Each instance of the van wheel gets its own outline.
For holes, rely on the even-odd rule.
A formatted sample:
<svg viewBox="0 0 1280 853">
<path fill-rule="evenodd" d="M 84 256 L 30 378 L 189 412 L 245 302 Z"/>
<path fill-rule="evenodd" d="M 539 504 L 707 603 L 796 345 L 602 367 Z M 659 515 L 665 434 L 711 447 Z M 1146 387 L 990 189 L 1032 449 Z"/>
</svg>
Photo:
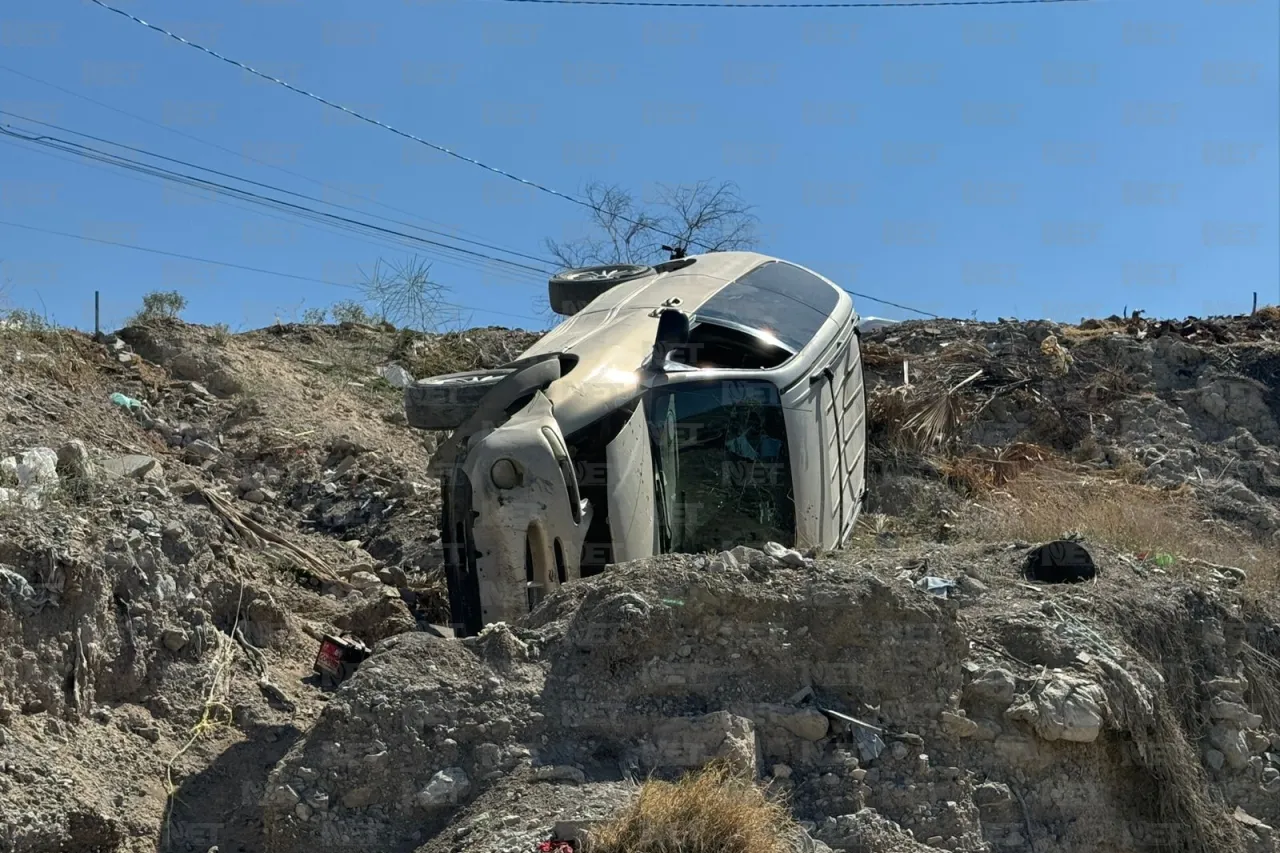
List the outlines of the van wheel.
<svg viewBox="0 0 1280 853">
<path fill-rule="evenodd" d="M 589 303 L 616 285 L 655 274 L 654 268 L 646 265 L 614 264 L 564 270 L 552 277 L 548 283 L 549 302 L 553 311 L 564 316 L 571 316 L 577 313 Z"/>
<path fill-rule="evenodd" d="M 454 430 L 468 419 L 476 410 L 480 402 L 495 385 L 512 372 L 509 367 L 490 370 L 470 371 L 442 375 L 419 380 L 406 388 L 405 399 L 406 418 L 410 427 L 426 430 Z"/>
</svg>

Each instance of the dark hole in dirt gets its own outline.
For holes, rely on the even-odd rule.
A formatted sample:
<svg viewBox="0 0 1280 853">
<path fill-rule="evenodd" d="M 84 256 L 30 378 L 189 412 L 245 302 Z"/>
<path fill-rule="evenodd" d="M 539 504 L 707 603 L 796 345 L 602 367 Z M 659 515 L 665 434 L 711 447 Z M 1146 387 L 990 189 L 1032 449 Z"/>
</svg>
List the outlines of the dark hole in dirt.
<svg viewBox="0 0 1280 853">
<path fill-rule="evenodd" d="M 1024 577 L 1029 580 L 1055 584 L 1080 582 L 1092 579 L 1096 576 L 1097 570 L 1091 555 L 1084 547 L 1075 542 L 1067 540 L 1059 540 L 1039 546 L 1028 553 L 1023 569 Z"/>
</svg>

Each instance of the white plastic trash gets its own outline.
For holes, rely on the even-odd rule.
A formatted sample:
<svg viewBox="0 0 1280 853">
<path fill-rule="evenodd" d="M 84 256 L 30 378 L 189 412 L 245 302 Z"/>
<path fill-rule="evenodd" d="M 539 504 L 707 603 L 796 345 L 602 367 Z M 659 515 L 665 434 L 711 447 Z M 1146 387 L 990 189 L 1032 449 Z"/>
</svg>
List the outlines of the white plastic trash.
<svg viewBox="0 0 1280 853">
<path fill-rule="evenodd" d="M 406 388 L 414 382 L 414 377 L 402 366 L 395 364 L 389 364 L 378 369 L 378 374 L 392 385 L 398 388 Z"/>
<path fill-rule="evenodd" d="M 19 486 L 24 488 L 37 486 L 58 484 L 58 477 L 56 472 L 57 462 L 57 452 L 49 448 L 40 447 L 25 451 L 21 454 L 16 466 L 16 474 Z"/>
</svg>

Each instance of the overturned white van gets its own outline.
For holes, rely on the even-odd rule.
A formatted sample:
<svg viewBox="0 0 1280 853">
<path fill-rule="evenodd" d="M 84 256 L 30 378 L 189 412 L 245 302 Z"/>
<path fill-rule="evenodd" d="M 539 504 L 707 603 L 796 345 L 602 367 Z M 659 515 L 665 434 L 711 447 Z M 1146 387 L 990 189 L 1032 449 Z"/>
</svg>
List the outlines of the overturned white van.
<svg viewBox="0 0 1280 853">
<path fill-rule="evenodd" d="M 454 632 L 462 636 L 527 613 L 550 590 L 618 562 L 668 552 L 705 552 L 772 541 L 800 549 L 841 547 L 854 527 L 864 498 L 866 409 L 857 315 L 848 294 L 825 278 L 798 265 L 752 252 L 724 252 L 682 258 L 651 266 L 621 265 L 564 271 L 548 282 L 552 308 L 567 318 L 516 360 L 499 369 L 421 379 L 406 390 L 406 410 L 411 427 L 452 431 L 432 462 L 444 489 L 442 533 Z"/>
</svg>

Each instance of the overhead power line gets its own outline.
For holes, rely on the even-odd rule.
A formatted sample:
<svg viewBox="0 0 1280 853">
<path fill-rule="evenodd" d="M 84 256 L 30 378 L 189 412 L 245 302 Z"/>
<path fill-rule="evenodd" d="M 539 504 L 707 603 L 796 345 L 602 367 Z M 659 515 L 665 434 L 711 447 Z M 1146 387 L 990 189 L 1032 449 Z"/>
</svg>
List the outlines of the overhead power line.
<svg viewBox="0 0 1280 853">
<path fill-rule="evenodd" d="M 490 172 L 595 211 L 599 212 L 599 207 L 587 201 L 515 175 L 466 156 L 338 104 L 253 68 L 239 61 L 225 56 L 211 49 L 186 39 L 172 32 L 99 0 L 91 0 L 94 4 L 124 17 L 140 25 L 169 37 L 249 73 L 279 85 L 334 109 L 339 110 L 358 119 Z M 679 239 L 679 235 L 659 231 L 665 235 Z M 640 224 L 628 220 L 624 220 L 631 224 Z"/>
<path fill-rule="evenodd" d="M 660 7 L 669 8 L 755 8 L 788 9 L 802 8 L 837 9 L 899 7 L 951 7 L 984 6 L 1028 5 L 1051 3 L 1065 3 L 1096 2 L 1096 0 L 932 0 L 913 0 L 874 2 L 796 3 L 726 2 L 659 2 L 655 0 L 498 0 L 498 2 L 543 4 L 552 5 Z"/>
<path fill-rule="evenodd" d="M 556 265 L 555 261 L 510 250 L 488 243 L 462 238 L 448 232 L 427 228 L 365 212 L 352 207 L 239 176 L 108 139 L 0 109 L 0 114 L 7 115 L 35 124 L 145 155 L 241 182 L 317 203 L 356 213 L 433 234 L 546 264 Z M 505 263 L 506 259 L 495 259 Z"/>
<path fill-rule="evenodd" d="M 177 192 L 223 205 L 288 224 L 294 224 L 294 219 L 308 221 L 310 217 L 294 214 L 291 210 L 278 213 L 268 212 L 275 209 L 268 205 L 255 204 L 250 200 L 243 201 L 231 195 L 222 196 L 197 185 L 187 185 L 181 181 L 174 181 L 152 175 L 145 170 L 128 168 L 116 169 L 122 164 L 100 162 L 79 152 L 68 152 L 59 147 L 34 147 L 0 130 L 0 144 L 29 149 L 36 154 L 85 166 L 120 172 L 119 176 L 130 180 L 175 184 Z M 345 227 L 341 224 L 321 221 L 317 225 L 328 230 L 351 233 L 356 241 L 372 246 L 400 251 L 422 251 L 420 247 L 407 241 L 365 233 L 354 227 Z M 470 268 L 477 268 L 500 278 L 524 282 L 528 280 L 528 274 L 505 268 L 484 266 L 485 262 L 464 257 L 458 258 L 449 257 L 448 261 L 453 264 Z"/>
<path fill-rule="evenodd" d="M 16 228 L 45 234 L 129 249 L 141 252 L 279 277 L 360 291 L 358 286 L 284 272 L 195 256 L 123 242 L 98 238 L 18 223 L 0 220 L 0 226 Z M 497 315 L 535 321 L 539 318 L 460 304 L 444 303 L 444 307 L 473 311 L 478 310 Z"/>
<path fill-rule="evenodd" d="M 515 256 L 555 264 L 555 262 L 458 236 L 462 235 L 479 236 L 472 233 L 432 219 L 402 208 L 387 204 L 357 192 L 330 184 L 313 177 L 235 150 L 179 129 L 148 118 L 5 65 L 0 63 L 1 70 L 133 119 L 271 169 L 304 180 L 328 190 L 336 191 L 348 197 L 361 200 L 380 208 L 405 215 L 417 220 L 448 228 L 449 232 L 440 232 L 369 213 L 375 218 L 433 233 L 443 233 L 455 240 L 494 249 Z"/>
<path fill-rule="evenodd" d="M 940 315 L 894 302 L 863 294 L 857 292 L 846 288 L 842 288 L 851 295 L 877 303 L 887 305 L 918 314 L 927 317 L 935 319 L 942 319 Z"/>
<path fill-rule="evenodd" d="M 588 201 L 523 178 L 458 153 L 355 111 L 260 71 L 140 18 L 124 10 L 119 9 L 101 0 L 90 0 L 96 5 L 151 30 L 159 33 L 251 74 L 274 83 L 331 108 L 339 110 L 360 120 L 490 172 L 599 213 L 605 212 L 598 206 Z M 683 236 L 616 214 L 616 219 L 647 229 L 679 241 L 683 240 Z M 937 317 L 937 315 L 845 289 L 850 293 L 871 301 L 896 307 L 926 316 Z M 711 247 L 690 239 L 689 245 L 710 251 Z"/>
<path fill-rule="evenodd" d="M 548 270 L 414 235 L 267 196 L 237 187 L 167 169 L 50 135 L 30 136 L 0 126 L 0 133 L 26 142 L 40 145 L 179 183 L 229 195 L 253 203 L 296 214 L 306 219 L 390 236 L 516 269 L 546 275 Z M 64 128 L 57 128 L 71 133 L 228 178 L 323 204 L 323 200 L 279 188 L 141 149 Z M 0 113 L 47 126 L 58 126 L 32 120 L 0 109 Z"/>
</svg>

